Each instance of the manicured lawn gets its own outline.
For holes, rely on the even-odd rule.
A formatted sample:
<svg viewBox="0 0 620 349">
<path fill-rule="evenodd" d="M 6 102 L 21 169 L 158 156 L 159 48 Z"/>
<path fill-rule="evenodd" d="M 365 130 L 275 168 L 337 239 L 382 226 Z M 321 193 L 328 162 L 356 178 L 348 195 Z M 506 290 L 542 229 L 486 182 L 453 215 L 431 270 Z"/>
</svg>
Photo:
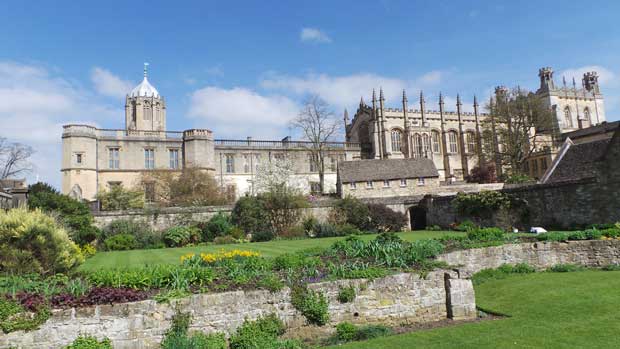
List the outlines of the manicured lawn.
<svg viewBox="0 0 620 349">
<path fill-rule="evenodd" d="M 256 251 L 267 257 L 273 257 L 284 253 L 288 253 L 310 248 L 319 247 L 328 247 L 336 241 L 344 238 L 338 237 L 336 238 L 304 239 L 292 240 L 283 240 L 255 243 L 199 246 L 176 248 L 105 252 L 101 252 L 86 261 L 80 268 L 81 271 L 94 270 L 102 268 L 131 267 L 140 266 L 150 264 L 175 264 L 180 262 L 180 256 L 188 253 L 215 252 L 221 250 L 228 250 L 239 249 Z M 457 235 L 462 233 L 447 231 L 417 231 L 413 232 L 402 232 L 397 234 L 402 238 L 409 241 L 437 237 L 445 235 Z M 363 235 L 359 237 L 366 240 L 374 239 L 377 235 Z"/>
<path fill-rule="evenodd" d="M 472 323 L 381 338 L 365 342 L 356 342 L 332 348 L 350 349 L 379 348 L 385 349 L 424 348 L 620 348 L 620 272 L 592 271 L 566 273 L 540 273 L 521 276 L 512 276 L 506 279 L 487 282 L 476 287 L 476 299 L 479 307 L 509 315 L 510 318 Z"/>
</svg>

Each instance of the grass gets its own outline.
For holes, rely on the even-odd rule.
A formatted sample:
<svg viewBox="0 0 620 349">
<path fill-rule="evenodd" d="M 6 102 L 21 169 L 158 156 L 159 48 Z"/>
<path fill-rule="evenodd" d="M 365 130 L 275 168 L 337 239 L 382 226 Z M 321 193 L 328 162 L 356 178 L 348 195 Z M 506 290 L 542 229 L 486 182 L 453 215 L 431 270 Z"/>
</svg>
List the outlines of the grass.
<svg viewBox="0 0 620 349">
<path fill-rule="evenodd" d="M 477 322 L 398 335 L 362 342 L 355 342 L 331 348 L 350 349 L 360 349 L 381 348 L 385 349 L 420 348 L 614 348 L 620 347 L 620 313 L 617 308 L 620 303 L 620 271 L 590 271 L 568 273 L 541 273 L 513 276 L 500 280 L 489 281 L 476 287 L 477 304 L 480 308 L 511 316 L 498 320 Z"/>
<path fill-rule="evenodd" d="M 273 257 L 281 254 L 288 253 L 310 248 L 323 247 L 328 247 L 336 241 L 344 238 L 339 236 L 332 238 L 303 239 L 289 240 L 280 240 L 265 242 L 237 244 L 213 245 L 160 249 L 100 252 L 90 258 L 79 268 L 83 271 L 95 270 L 103 268 L 130 267 L 159 264 L 176 264 L 180 262 L 180 257 L 185 254 L 190 253 L 213 252 L 225 250 L 241 249 L 255 251 L 266 257 Z M 431 238 L 446 235 L 459 235 L 463 233 L 447 231 L 416 231 L 397 233 L 402 239 L 409 241 Z M 370 240 L 375 238 L 376 234 L 359 236 L 362 240 Z"/>
</svg>

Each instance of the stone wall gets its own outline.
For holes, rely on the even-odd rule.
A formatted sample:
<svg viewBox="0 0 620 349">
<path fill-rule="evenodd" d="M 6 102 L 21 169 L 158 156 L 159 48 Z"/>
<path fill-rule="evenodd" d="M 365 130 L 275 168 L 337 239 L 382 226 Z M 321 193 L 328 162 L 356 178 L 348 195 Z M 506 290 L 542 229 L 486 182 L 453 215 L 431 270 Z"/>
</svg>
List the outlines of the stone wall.
<svg viewBox="0 0 620 349">
<path fill-rule="evenodd" d="M 290 289 L 285 289 L 276 293 L 265 291 L 243 291 L 196 295 L 167 304 L 159 304 L 152 300 L 130 303 L 53 311 L 52 317 L 38 330 L 25 333 L 20 331 L 0 336 L 0 348 L 56 348 L 65 346 L 81 333 L 111 338 L 115 349 L 158 348 L 163 335 L 170 326 L 177 305 L 182 312 L 190 312 L 193 317 L 191 329 L 209 332 L 221 331 L 229 334 L 243 322 L 245 318 L 254 319 L 262 315 L 274 313 L 284 321 L 288 328 L 288 335 L 299 338 L 308 338 L 333 331 L 334 325 L 345 320 L 358 324 L 377 323 L 392 325 L 426 323 L 452 318 L 456 320 L 476 318 L 475 300 L 472 282 L 467 279 L 459 279 L 456 272 L 439 270 L 430 273 L 424 278 L 414 274 L 399 274 L 372 281 L 364 280 L 344 280 L 312 284 L 310 288 L 324 292 L 329 301 L 330 324 L 323 327 L 309 326 L 302 315 L 296 311 L 290 302 Z M 340 288 L 352 284 L 356 289 L 357 296 L 353 302 L 342 304 L 337 299 Z"/>
<path fill-rule="evenodd" d="M 542 242 L 515 244 L 510 244 L 492 247 L 456 251 L 442 255 L 438 259 L 454 266 L 458 271 L 461 278 L 466 278 L 483 269 L 496 268 L 504 264 L 511 264 L 526 263 L 538 269 L 545 269 L 558 264 L 576 264 L 591 267 L 599 267 L 611 264 L 620 264 L 620 240 L 593 240 L 591 241 L 547 242 Z"/>
</svg>

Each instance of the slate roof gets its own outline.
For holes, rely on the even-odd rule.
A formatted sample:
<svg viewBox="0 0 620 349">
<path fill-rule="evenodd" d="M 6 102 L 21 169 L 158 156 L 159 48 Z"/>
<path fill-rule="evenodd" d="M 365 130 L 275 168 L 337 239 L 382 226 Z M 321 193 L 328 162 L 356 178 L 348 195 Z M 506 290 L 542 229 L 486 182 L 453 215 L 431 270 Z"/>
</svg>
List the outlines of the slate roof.
<svg viewBox="0 0 620 349">
<path fill-rule="evenodd" d="M 616 130 L 616 129 L 620 128 L 620 121 L 616 121 L 612 122 L 604 122 L 598 125 L 586 128 L 565 133 L 561 135 L 562 140 L 565 140 L 566 138 L 570 138 L 574 140 L 578 138 L 595 134 L 611 132 Z"/>
<path fill-rule="evenodd" d="M 579 180 L 596 177 L 598 164 L 601 161 L 605 154 L 611 139 L 605 139 L 591 142 L 578 144 L 572 144 L 561 159 L 545 183 L 554 183 Z"/>
<path fill-rule="evenodd" d="M 432 160 L 425 158 L 414 158 L 412 159 L 379 159 L 365 160 L 347 161 L 339 163 L 338 171 L 341 183 L 359 182 L 363 182 L 371 180 L 382 180 L 401 179 L 425 177 L 438 177 L 439 174 Z"/>
</svg>

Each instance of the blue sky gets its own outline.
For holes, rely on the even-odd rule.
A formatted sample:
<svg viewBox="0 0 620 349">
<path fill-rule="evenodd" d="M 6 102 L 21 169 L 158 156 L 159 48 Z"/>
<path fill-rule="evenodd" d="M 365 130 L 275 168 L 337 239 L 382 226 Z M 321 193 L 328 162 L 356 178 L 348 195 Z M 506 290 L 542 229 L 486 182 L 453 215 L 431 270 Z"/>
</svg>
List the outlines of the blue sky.
<svg viewBox="0 0 620 349">
<path fill-rule="evenodd" d="M 620 27 L 618 23 L 619 1 L 421 1 L 314 1 L 172 1 L 4 1 L 0 3 L 0 135 L 34 146 L 36 169 L 32 177 L 60 185 L 60 125 L 70 122 L 86 122 L 108 128 L 123 128 L 124 94 L 142 79 L 142 62 L 150 62 L 150 81 L 168 101 L 168 128 L 179 130 L 195 127 L 212 128 L 218 138 L 280 138 L 289 134 L 286 121 L 295 116 L 302 100 L 309 94 L 320 94 L 339 115 L 346 106 L 353 113 L 361 95 L 368 101 L 372 87 L 384 86 L 389 106 L 399 106 L 401 90 L 407 88 L 410 105 L 416 105 L 420 88 L 425 90 L 428 108 L 434 109 L 438 92 L 447 94 L 449 105 L 460 92 L 468 109 L 474 94 L 486 99 L 495 85 L 519 86 L 535 90 L 538 84 L 537 70 L 544 65 L 554 67 L 556 83 L 560 83 L 563 75 L 580 80 L 583 70 L 598 70 L 609 120 L 620 119 Z"/>
</svg>

